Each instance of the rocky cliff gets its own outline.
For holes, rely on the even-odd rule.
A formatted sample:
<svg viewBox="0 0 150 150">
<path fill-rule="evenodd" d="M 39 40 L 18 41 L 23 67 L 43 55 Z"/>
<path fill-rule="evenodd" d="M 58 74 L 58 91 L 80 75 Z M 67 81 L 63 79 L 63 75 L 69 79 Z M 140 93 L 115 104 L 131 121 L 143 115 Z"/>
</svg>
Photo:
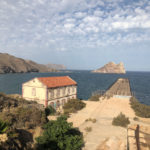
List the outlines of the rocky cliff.
<svg viewBox="0 0 150 150">
<path fill-rule="evenodd" d="M 109 63 L 98 69 L 91 72 L 100 73 L 110 73 L 121 74 L 125 74 L 126 72 L 124 66 L 125 65 L 121 62 L 118 64 L 113 63 L 115 62 L 109 62 Z"/>
<path fill-rule="evenodd" d="M 18 73 L 35 72 L 51 72 L 56 71 L 56 69 L 48 68 L 50 67 L 40 64 L 38 64 L 30 60 L 26 60 L 19 58 L 16 57 L 8 54 L 6 53 L 0 53 L 0 73 Z"/>
</svg>

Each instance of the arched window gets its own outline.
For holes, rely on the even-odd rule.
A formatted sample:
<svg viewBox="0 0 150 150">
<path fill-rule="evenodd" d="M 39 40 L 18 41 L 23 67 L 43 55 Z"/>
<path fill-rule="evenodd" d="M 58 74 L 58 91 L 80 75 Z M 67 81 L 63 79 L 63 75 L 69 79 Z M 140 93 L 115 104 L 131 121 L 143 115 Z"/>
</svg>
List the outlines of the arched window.
<svg viewBox="0 0 150 150">
<path fill-rule="evenodd" d="M 54 108 L 54 102 L 51 102 L 50 105 L 51 106 Z"/>
<path fill-rule="evenodd" d="M 56 106 L 57 108 L 60 107 L 60 101 L 59 100 L 56 102 Z"/>
</svg>

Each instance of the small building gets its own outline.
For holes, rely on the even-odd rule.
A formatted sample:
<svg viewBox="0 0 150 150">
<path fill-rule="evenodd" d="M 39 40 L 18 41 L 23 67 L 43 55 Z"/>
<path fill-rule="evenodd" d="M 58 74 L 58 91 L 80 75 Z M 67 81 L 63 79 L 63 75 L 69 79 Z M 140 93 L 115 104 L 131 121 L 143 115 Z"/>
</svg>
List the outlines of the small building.
<svg viewBox="0 0 150 150">
<path fill-rule="evenodd" d="M 49 104 L 50 105 L 55 108 L 58 108 L 64 105 L 68 100 L 77 98 L 77 83 L 72 79 L 68 76 L 61 76 L 59 77 L 37 77 L 29 81 L 22 84 L 22 97 L 27 100 L 30 100 L 38 102 L 36 103 L 43 104 L 46 108 Z"/>
</svg>

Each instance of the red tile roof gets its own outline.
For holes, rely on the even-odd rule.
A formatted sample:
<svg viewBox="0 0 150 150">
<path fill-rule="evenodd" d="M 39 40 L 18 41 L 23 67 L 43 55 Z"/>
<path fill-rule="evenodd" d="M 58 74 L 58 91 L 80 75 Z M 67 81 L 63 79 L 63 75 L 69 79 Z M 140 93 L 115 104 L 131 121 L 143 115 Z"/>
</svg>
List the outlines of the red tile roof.
<svg viewBox="0 0 150 150">
<path fill-rule="evenodd" d="M 61 76 L 59 77 L 39 77 L 38 79 L 45 85 L 49 88 L 60 87 L 72 85 L 77 85 L 77 83 L 72 79 L 68 76 Z"/>
</svg>

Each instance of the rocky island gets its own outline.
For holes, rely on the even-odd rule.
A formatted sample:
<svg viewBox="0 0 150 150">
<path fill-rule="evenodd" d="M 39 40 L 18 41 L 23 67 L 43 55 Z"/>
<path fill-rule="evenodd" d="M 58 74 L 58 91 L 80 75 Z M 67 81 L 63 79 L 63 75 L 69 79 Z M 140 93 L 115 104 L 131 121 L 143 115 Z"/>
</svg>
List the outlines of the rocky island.
<svg viewBox="0 0 150 150">
<path fill-rule="evenodd" d="M 14 56 L 10 55 L 6 53 L 0 53 L 0 73 L 18 73 L 35 72 L 54 72 L 58 70 L 49 67 L 43 64 L 39 64 L 35 62 L 30 60 L 26 60 L 21 58 L 18 58 Z"/>
<path fill-rule="evenodd" d="M 121 62 L 118 64 L 113 63 L 115 62 L 109 62 L 109 63 L 100 68 L 96 70 L 94 70 L 91 72 L 98 73 L 110 73 L 121 74 L 125 74 L 126 72 L 124 66 L 125 65 Z"/>
</svg>

